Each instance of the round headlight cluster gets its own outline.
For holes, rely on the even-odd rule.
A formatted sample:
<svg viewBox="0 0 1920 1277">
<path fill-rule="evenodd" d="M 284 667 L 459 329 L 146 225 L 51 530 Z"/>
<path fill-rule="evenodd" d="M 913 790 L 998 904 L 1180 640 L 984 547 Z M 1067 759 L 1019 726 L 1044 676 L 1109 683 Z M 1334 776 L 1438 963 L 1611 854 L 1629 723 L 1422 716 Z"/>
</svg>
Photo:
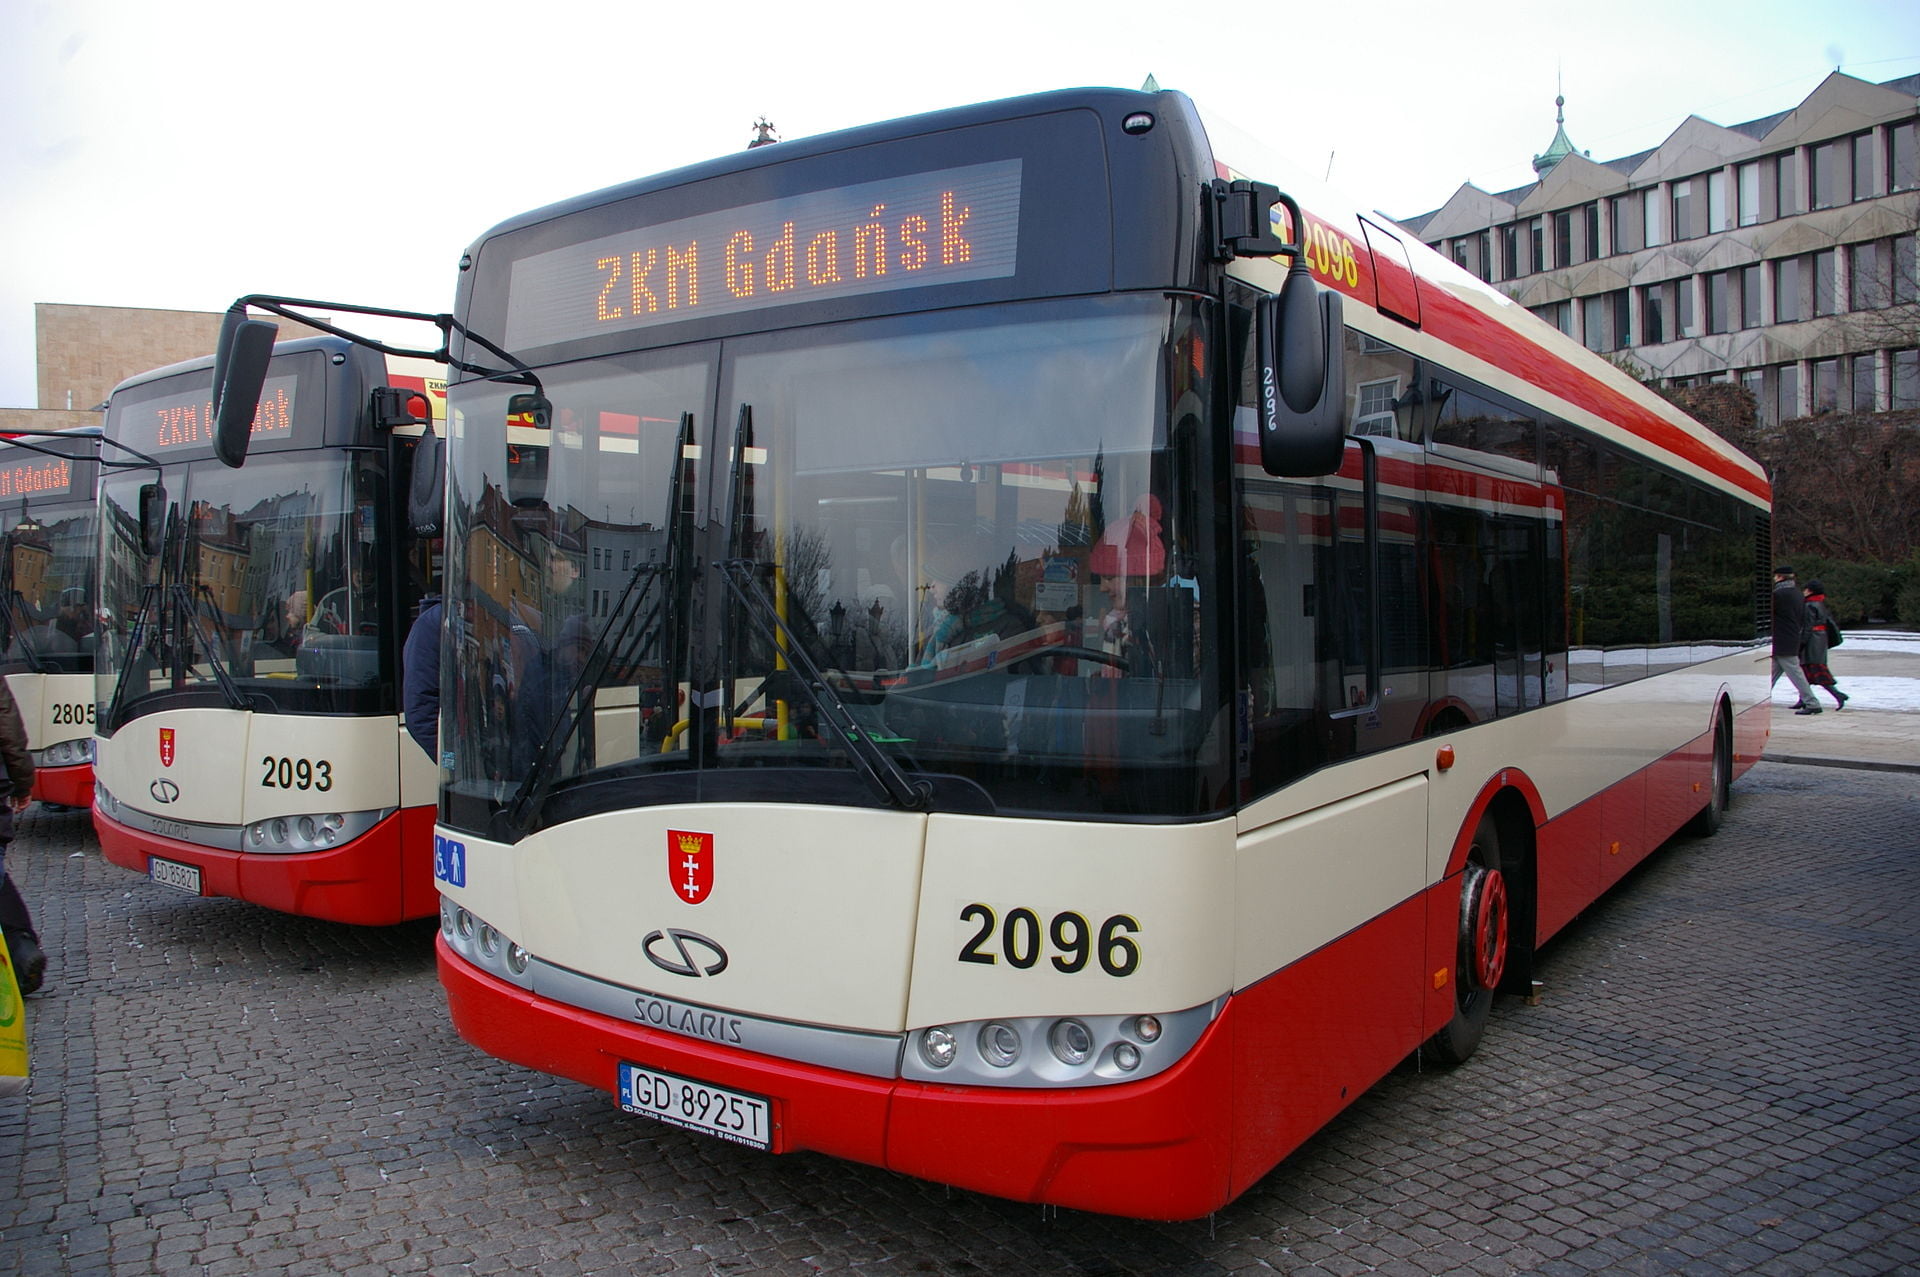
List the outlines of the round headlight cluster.
<svg viewBox="0 0 1920 1277">
<path fill-rule="evenodd" d="M 76 765 L 90 761 L 92 756 L 92 739 L 82 739 L 58 742 L 41 753 L 40 761 L 43 765 L 56 767 Z"/>
<path fill-rule="evenodd" d="M 1052 1017 L 1010 1017 L 965 1024 L 940 1024 L 923 1029 L 916 1034 L 917 1057 L 906 1060 L 903 1075 L 931 1081 L 937 1075 L 945 1082 L 1024 1087 L 1109 1084 L 1152 1075 L 1167 1067 L 1192 1046 L 1219 1008 L 1211 1003 L 1163 1016 L 1155 1014 Z"/>
<path fill-rule="evenodd" d="M 453 952 L 477 966 L 530 988 L 529 971 L 534 958 L 530 952 L 497 928 L 443 894 L 440 900 L 439 920 L 442 937 Z"/>
<path fill-rule="evenodd" d="M 295 853 L 325 850 L 341 846 L 370 831 L 390 813 L 384 810 L 348 813 L 336 812 L 278 816 L 257 821 L 245 826 L 242 850 L 269 853 Z"/>
</svg>

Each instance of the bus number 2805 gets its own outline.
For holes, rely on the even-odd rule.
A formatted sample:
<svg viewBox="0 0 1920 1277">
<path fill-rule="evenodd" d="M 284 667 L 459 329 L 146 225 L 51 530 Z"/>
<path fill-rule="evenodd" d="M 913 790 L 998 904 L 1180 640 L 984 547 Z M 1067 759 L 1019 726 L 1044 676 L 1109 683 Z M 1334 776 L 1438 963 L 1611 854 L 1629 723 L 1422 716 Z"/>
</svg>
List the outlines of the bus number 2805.
<svg viewBox="0 0 1920 1277">
<path fill-rule="evenodd" d="M 331 790 L 333 782 L 333 765 L 330 760 L 295 759 L 290 757 L 269 755 L 262 758 L 263 773 L 259 784 L 266 788 L 309 790 L 323 792 Z"/>
<path fill-rule="evenodd" d="M 1096 928 L 1082 913 L 1068 911 L 1056 913 L 1044 926 L 1037 912 L 1025 907 L 1010 908 L 1002 918 L 991 905 L 973 902 L 959 912 L 960 921 L 976 924 L 976 929 L 959 951 L 958 961 L 992 965 L 1003 959 L 1018 970 L 1030 969 L 1045 955 L 1055 969 L 1072 975 L 1086 969 L 1094 961 L 1109 976 L 1126 977 L 1138 970 L 1141 954 L 1134 936 L 1140 929 L 1137 920 L 1127 915 L 1110 916 Z"/>
</svg>

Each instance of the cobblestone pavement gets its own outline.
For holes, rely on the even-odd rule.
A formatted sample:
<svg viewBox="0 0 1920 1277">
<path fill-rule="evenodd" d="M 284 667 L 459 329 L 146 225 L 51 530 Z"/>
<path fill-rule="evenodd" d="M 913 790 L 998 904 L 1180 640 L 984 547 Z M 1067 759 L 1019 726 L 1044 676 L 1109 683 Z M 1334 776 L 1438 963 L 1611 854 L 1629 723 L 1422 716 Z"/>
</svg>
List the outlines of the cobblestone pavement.
<svg viewBox="0 0 1920 1277">
<path fill-rule="evenodd" d="M 988 1199 L 813 1155 L 770 1157 L 621 1115 L 606 1095 L 480 1057 L 450 1032 L 433 972 L 430 925 L 361 930 L 294 919 L 230 902 L 178 897 L 99 860 L 83 814 L 30 814 L 9 855 L 53 955 L 47 990 L 32 1001 L 35 1082 L 31 1097 L 0 1102 L 0 1273 L 542 1273 L 1202 1274 L 1232 1272 L 1879 1273 L 1920 1271 L 1920 795 L 1910 774 L 1764 763 L 1738 785 L 1731 817 L 1715 839 L 1676 841 L 1562 936 L 1544 955 L 1542 1004 L 1503 1000 L 1478 1056 L 1453 1073 L 1401 1069 L 1212 1222 L 1147 1225 Z"/>
</svg>

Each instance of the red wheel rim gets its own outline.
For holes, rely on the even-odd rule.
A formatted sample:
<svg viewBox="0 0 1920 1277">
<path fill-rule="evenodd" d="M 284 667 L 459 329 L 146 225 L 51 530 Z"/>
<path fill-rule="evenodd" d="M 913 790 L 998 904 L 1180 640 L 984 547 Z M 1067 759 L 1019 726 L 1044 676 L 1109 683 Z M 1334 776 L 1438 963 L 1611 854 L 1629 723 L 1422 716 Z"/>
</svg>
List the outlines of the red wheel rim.
<svg viewBox="0 0 1920 1277">
<path fill-rule="evenodd" d="M 1508 945 L 1507 889 L 1500 871 L 1482 869 L 1477 879 L 1469 883 L 1470 896 L 1463 918 L 1466 931 L 1465 940 L 1475 987 L 1488 990 L 1496 989 L 1503 975 Z"/>
</svg>

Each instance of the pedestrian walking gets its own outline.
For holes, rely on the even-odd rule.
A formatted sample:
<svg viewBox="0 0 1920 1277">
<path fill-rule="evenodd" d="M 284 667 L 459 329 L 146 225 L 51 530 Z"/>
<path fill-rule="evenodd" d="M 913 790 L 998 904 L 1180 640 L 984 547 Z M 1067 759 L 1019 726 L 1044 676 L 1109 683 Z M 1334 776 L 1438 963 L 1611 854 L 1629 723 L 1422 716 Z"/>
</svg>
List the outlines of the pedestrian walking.
<svg viewBox="0 0 1920 1277">
<path fill-rule="evenodd" d="M 11 792 L 0 806 L 0 927 L 23 995 L 35 992 L 43 982 L 47 962 L 23 899 L 5 870 L 6 847 L 12 840 L 15 816 L 30 804 L 35 769 L 27 745 L 27 733 L 18 707 L 5 680 L 0 678 L 0 756 Z"/>
<path fill-rule="evenodd" d="M 1804 587 L 1804 596 L 1807 613 L 1807 627 L 1800 654 L 1801 670 L 1810 684 L 1817 687 L 1824 687 L 1835 700 L 1837 710 L 1843 709 L 1850 698 L 1838 689 L 1828 663 L 1830 649 L 1841 642 L 1841 632 L 1828 607 L 1823 582 L 1811 579 Z"/>
<path fill-rule="evenodd" d="M 1822 713 L 1810 685 L 1800 666 L 1800 651 L 1808 626 L 1806 605 L 1803 593 L 1796 582 L 1794 568 L 1778 564 L 1774 571 L 1775 584 L 1772 596 L 1772 660 L 1770 686 L 1785 674 L 1798 692 L 1800 699 L 1793 712 L 1799 715 L 1810 715 Z"/>
</svg>

